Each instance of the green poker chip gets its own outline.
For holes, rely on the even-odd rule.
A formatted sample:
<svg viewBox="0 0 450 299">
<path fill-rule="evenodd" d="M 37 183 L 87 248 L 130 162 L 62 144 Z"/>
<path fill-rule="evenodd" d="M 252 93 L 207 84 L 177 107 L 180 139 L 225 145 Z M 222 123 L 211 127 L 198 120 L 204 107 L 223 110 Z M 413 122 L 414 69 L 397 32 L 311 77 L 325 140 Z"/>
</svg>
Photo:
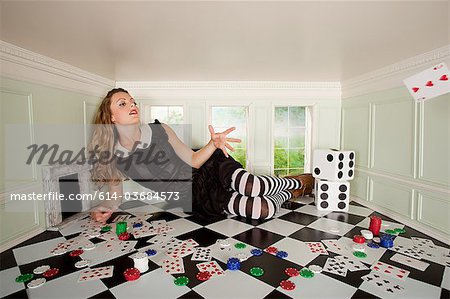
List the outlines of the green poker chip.
<svg viewBox="0 0 450 299">
<path fill-rule="evenodd" d="M 107 225 L 108 226 L 104 226 L 101 228 L 101 232 L 108 232 L 113 228 L 111 226 Z"/>
<path fill-rule="evenodd" d="M 397 234 L 398 233 L 394 230 L 388 229 L 384 231 L 386 232 L 385 233 L 393 235 Z"/>
<path fill-rule="evenodd" d="M 236 243 L 235 246 L 235 248 L 239 249 L 243 249 L 247 247 L 246 246 L 244 243 Z"/>
<path fill-rule="evenodd" d="M 188 284 L 189 282 L 189 278 L 185 276 L 181 276 L 177 278 L 174 281 L 175 285 L 180 286 L 184 286 Z"/>
<path fill-rule="evenodd" d="M 394 231 L 394 232 L 398 234 L 402 233 L 406 233 L 406 230 L 404 229 L 399 228 L 395 228 Z"/>
<path fill-rule="evenodd" d="M 262 276 L 264 274 L 264 270 L 262 268 L 258 267 L 252 267 L 250 270 L 250 274 L 256 277 Z"/>
<path fill-rule="evenodd" d="M 32 273 L 28 274 L 24 274 L 20 275 L 17 277 L 16 277 L 15 281 L 19 283 L 26 282 L 32 280 L 34 276 L 34 274 L 30 274 Z"/>
<path fill-rule="evenodd" d="M 363 252 L 359 251 L 355 251 L 354 253 L 353 251 L 353 255 L 356 257 L 361 258 L 366 258 L 367 256 L 367 254 Z"/>
<path fill-rule="evenodd" d="M 300 275 L 305 278 L 310 278 L 314 277 L 314 273 L 310 270 L 308 268 L 304 268 L 300 270 Z"/>
</svg>

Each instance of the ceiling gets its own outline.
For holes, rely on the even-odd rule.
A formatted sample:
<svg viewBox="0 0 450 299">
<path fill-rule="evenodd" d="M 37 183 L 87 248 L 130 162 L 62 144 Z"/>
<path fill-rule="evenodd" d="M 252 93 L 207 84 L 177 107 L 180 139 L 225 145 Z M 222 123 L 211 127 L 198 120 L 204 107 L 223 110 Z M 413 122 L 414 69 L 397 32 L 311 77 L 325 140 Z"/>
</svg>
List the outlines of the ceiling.
<svg viewBox="0 0 450 299">
<path fill-rule="evenodd" d="M 283 81 L 343 81 L 382 67 L 449 44 L 449 1 L 403 1 L 299 1 L 279 2 L 255 1 L 245 2 L 223 1 L 208 2 L 130 1 L 73 1 L 1 1 L 0 38 L 4 41 L 70 64 L 107 78 L 119 81 L 214 81 L 218 80 Z"/>
</svg>

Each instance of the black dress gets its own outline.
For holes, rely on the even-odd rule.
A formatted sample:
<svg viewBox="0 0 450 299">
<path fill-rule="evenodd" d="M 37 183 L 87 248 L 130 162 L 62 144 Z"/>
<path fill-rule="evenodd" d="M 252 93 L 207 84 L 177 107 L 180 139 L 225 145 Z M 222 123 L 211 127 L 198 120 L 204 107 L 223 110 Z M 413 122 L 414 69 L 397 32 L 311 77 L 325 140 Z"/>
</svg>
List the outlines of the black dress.
<svg viewBox="0 0 450 299">
<path fill-rule="evenodd" d="M 168 141 L 168 136 L 157 118 L 153 124 L 149 123 L 151 130 L 151 144 L 144 148 L 138 148 L 127 157 L 116 157 L 117 168 L 126 176 L 143 186 L 156 192 L 179 192 L 180 199 L 176 201 L 167 201 L 168 207 L 182 206 L 185 210 L 190 208 L 190 200 L 192 197 L 192 211 L 200 217 L 209 219 L 222 217 L 226 206 L 233 192 L 230 187 L 232 174 L 236 169 L 244 167 L 230 156 L 227 159 L 221 150 L 217 149 L 207 161 L 198 169 L 192 167 L 179 158 Z"/>
</svg>

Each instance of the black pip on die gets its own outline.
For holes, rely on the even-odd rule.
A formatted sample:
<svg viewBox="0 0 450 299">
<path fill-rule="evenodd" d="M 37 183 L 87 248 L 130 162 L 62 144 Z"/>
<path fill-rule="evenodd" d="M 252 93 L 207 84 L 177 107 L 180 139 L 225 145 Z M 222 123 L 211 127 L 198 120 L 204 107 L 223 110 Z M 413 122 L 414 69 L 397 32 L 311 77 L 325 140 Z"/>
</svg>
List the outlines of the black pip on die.
<svg viewBox="0 0 450 299">
<path fill-rule="evenodd" d="M 342 151 L 330 149 L 328 150 L 314 150 L 313 167 L 313 175 L 315 178 L 315 203 L 318 210 L 341 211 L 348 211 L 350 188 L 348 181 L 354 179 L 355 151 Z"/>
</svg>

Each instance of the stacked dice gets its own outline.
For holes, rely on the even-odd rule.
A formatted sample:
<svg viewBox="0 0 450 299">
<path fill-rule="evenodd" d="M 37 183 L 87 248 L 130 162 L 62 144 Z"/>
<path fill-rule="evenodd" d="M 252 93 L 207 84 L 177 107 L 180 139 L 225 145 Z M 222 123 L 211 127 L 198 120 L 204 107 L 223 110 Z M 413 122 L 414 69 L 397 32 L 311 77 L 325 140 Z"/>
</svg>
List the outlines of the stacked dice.
<svg viewBox="0 0 450 299">
<path fill-rule="evenodd" d="M 350 185 L 348 181 L 354 179 L 355 151 L 342 151 L 330 149 L 328 150 L 314 150 L 313 167 L 313 176 L 315 179 L 315 203 L 318 210 L 341 211 L 348 212 L 350 189 Z"/>
</svg>

